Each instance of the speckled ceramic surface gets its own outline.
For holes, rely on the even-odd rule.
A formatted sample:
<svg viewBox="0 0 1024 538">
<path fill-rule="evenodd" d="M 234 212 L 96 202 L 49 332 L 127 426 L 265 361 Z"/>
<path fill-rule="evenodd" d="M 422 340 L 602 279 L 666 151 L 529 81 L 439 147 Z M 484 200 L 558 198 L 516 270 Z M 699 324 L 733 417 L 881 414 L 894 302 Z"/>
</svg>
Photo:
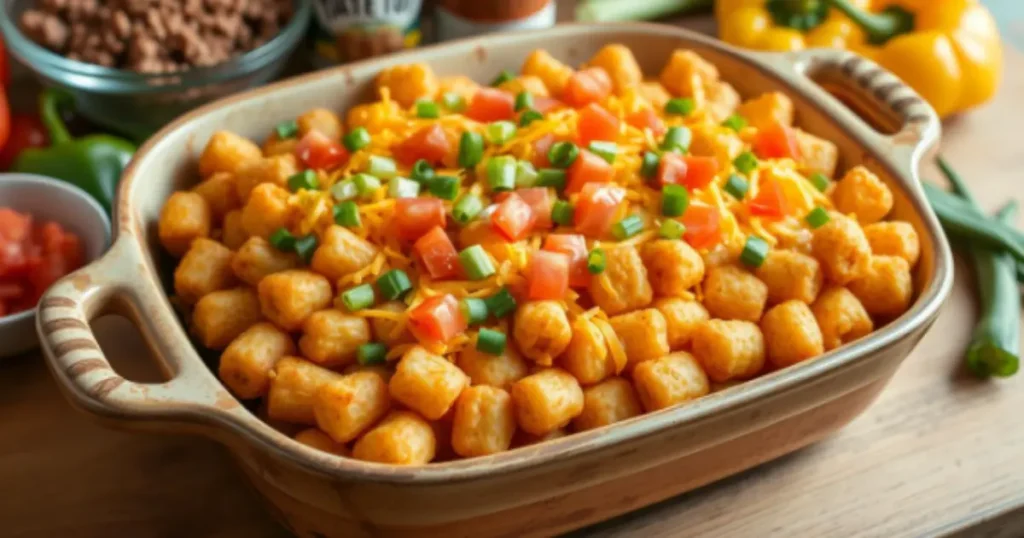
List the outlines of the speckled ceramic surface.
<svg viewBox="0 0 1024 538">
<path fill-rule="evenodd" d="M 869 405 L 933 321 L 953 282 L 950 248 L 916 181 L 919 161 L 936 144 L 940 127 L 934 112 L 911 90 L 870 62 L 841 51 L 812 51 L 793 54 L 748 54 L 672 26 L 620 25 L 563 25 L 539 32 L 492 36 L 452 43 L 324 71 L 253 91 L 205 107 L 173 123 L 142 148 L 123 181 L 117 206 L 117 238 L 110 252 L 99 261 L 61 281 L 44 297 L 38 323 L 48 364 L 66 396 L 76 406 L 113 425 L 138 430 L 201 434 L 225 443 L 277 516 L 299 536 L 540 536 L 572 529 L 667 498 L 795 450 L 838 429 Z M 161 206 L 172 191 L 194 184 L 197 155 L 213 131 L 226 128 L 260 140 L 279 122 L 315 105 L 341 110 L 372 97 L 372 78 L 383 66 L 413 61 L 429 62 L 440 75 L 464 73 L 478 80 L 490 80 L 502 69 L 519 67 L 528 51 L 541 46 L 570 64 L 579 64 L 607 42 L 621 42 L 634 50 L 646 72 L 656 72 L 675 48 L 692 48 L 716 64 L 744 97 L 775 89 L 789 93 L 796 104 L 799 125 L 838 144 L 842 169 L 861 163 L 879 174 L 895 192 L 894 217 L 913 223 L 921 237 L 922 257 L 915 274 L 917 298 L 908 312 L 866 338 L 816 359 L 686 404 L 606 427 L 491 456 L 408 469 L 339 458 L 304 446 L 266 425 L 239 403 L 201 360 L 173 312 L 157 274 L 166 260 L 156 241 L 156 223 Z M 110 367 L 89 330 L 87 320 L 112 305 L 134 318 L 168 376 L 166 383 L 145 386 L 121 378 Z M 821 87 L 825 86 L 859 111 L 883 132 L 877 131 Z"/>
</svg>

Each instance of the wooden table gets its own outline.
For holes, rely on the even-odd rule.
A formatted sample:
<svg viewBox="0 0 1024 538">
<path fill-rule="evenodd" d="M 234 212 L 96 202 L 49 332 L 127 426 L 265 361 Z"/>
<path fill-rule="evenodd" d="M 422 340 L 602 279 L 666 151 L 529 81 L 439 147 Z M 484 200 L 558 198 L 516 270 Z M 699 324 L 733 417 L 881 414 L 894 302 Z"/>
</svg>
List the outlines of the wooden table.
<svg viewBox="0 0 1024 538">
<path fill-rule="evenodd" d="M 1024 433 L 1019 417 L 1024 413 L 1024 375 L 1005 381 L 979 382 L 962 375 L 961 356 L 976 315 L 970 273 L 959 263 L 956 286 L 939 320 L 873 407 L 836 436 L 758 469 L 576 533 L 580 536 L 881 536 L 892 537 L 964 533 L 1011 537 L 1024 535 Z M 74 412 L 60 397 L 39 357 L 34 354 L 0 362 L 0 537 L 228 537 L 265 538 L 283 536 L 220 447 L 202 439 L 131 435 L 100 428 Z M 1024 199 L 1019 160 L 1021 147 L 1019 124 L 1024 115 L 1024 53 L 1007 51 L 1008 77 L 997 100 L 986 108 L 947 124 L 943 152 L 964 172 L 987 207 L 992 208 L 1008 198 Z M 140 380 L 154 379 L 157 374 L 140 353 L 141 339 L 123 320 L 108 318 L 96 322 L 102 344 L 126 376 Z"/>
</svg>

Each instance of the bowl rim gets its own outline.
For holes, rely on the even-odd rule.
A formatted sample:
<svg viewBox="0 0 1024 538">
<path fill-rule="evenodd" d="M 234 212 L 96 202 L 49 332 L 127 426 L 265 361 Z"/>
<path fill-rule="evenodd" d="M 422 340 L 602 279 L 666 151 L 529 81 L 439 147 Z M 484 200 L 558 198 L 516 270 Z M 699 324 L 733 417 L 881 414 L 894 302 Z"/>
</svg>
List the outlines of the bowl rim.
<svg viewBox="0 0 1024 538">
<path fill-rule="evenodd" d="M 198 411 L 197 419 L 217 430 L 241 437 L 245 442 L 309 472 L 338 479 L 369 481 L 376 483 L 420 485 L 463 482 L 520 471 L 609 449 L 620 442 L 636 441 L 682 425 L 695 423 L 782 393 L 825 376 L 832 375 L 904 339 L 933 320 L 952 286 L 952 259 L 949 244 L 922 194 L 909 186 L 913 179 L 885 159 L 880 164 L 891 176 L 905 179 L 899 183 L 931 244 L 934 270 L 908 311 L 869 336 L 826 353 L 820 358 L 763 375 L 743 384 L 742 392 L 733 387 L 704 397 L 689 405 L 669 408 L 645 414 L 608 426 L 546 442 L 537 447 L 526 447 L 486 456 L 407 467 L 343 458 L 308 447 L 280 432 L 251 412 L 227 415 Z M 489 46 L 590 33 L 632 32 L 678 38 L 680 47 L 696 45 L 711 49 L 765 75 L 826 116 L 829 104 L 790 82 L 767 59 L 766 53 L 750 53 L 690 30 L 665 24 L 633 23 L 571 23 L 548 28 L 462 39 L 317 71 L 220 99 L 189 112 L 163 128 L 140 148 L 121 183 L 114 215 L 119 229 L 141 252 L 147 251 L 145 229 L 135 218 L 132 188 L 149 156 L 163 150 L 165 141 L 177 131 L 187 131 L 194 120 L 241 102 L 327 77 L 348 78 L 350 69 L 379 67 L 417 60 L 422 55 L 444 49 L 482 51 Z M 847 125 L 836 120 L 836 124 L 872 156 L 878 154 L 877 148 Z M 202 362 L 190 339 L 184 360 Z M 149 256 L 141 254 L 150 276 L 156 275 L 157 268 L 151 265 Z M 218 378 L 219 387 L 227 391 Z"/>
</svg>

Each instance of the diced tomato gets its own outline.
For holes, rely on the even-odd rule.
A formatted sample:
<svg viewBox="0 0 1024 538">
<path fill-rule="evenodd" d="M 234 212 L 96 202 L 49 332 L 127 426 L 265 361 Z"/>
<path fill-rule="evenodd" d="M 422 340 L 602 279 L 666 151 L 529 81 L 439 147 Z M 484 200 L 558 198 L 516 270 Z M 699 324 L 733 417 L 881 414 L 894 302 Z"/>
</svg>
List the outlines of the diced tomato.
<svg viewBox="0 0 1024 538">
<path fill-rule="evenodd" d="M 431 278 L 437 280 L 457 277 L 462 273 L 457 251 L 443 228 L 437 226 L 421 237 L 415 242 L 413 249 Z"/>
<path fill-rule="evenodd" d="M 28 291 L 22 282 L 12 280 L 8 282 L 0 282 L 0 301 L 7 301 L 19 299 L 28 293 Z"/>
<path fill-rule="evenodd" d="M 410 311 L 408 315 L 408 320 L 411 331 L 418 340 L 430 343 L 444 343 L 467 329 L 468 324 L 461 311 L 458 300 L 451 294 L 441 295 L 428 298 Z"/>
<path fill-rule="evenodd" d="M 653 109 L 649 108 L 643 108 L 631 113 L 627 118 L 627 123 L 639 129 L 650 129 L 652 133 L 655 137 L 660 137 L 666 130 L 663 120 L 657 116 Z"/>
<path fill-rule="evenodd" d="M 691 204 L 680 219 L 686 228 L 684 239 L 695 248 L 709 248 L 720 242 L 721 238 L 720 220 L 721 216 L 716 208 L 701 204 Z"/>
<path fill-rule="evenodd" d="M 614 141 L 618 138 L 620 123 L 618 118 L 596 103 L 591 103 L 582 109 L 579 114 L 577 131 L 580 145 L 586 147 L 593 140 Z"/>
<path fill-rule="evenodd" d="M 42 293 L 58 279 L 81 266 L 83 259 L 82 248 L 78 237 L 65 231 L 60 225 L 54 222 L 33 225 L 31 216 L 21 214 L 6 208 L 0 208 L 0 316 L 33 308 Z"/>
<path fill-rule="evenodd" d="M 757 196 L 748 203 L 748 208 L 751 215 L 769 218 L 780 218 L 788 214 L 789 204 L 782 186 L 779 182 L 768 177 L 759 184 L 759 190 Z"/>
<path fill-rule="evenodd" d="M 298 143 L 295 150 L 295 155 L 305 167 L 315 169 L 330 170 L 348 161 L 349 155 L 345 147 L 338 142 L 331 139 L 317 130 L 310 130 Z"/>
<path fill-rule="evenodd" d="M 625 190 L 621 187 L 599 183 L 587 183 L 583 187 L 578 197 L 574 214 L 574 223 L 577 232 L 590 237 L 603 237 L 614 222 L 622 202 L 625 198 Z"/>
<path fill-rule="evenodd" d="M 563 298 L 569 288 L 570 260 L 568 255 L 558 252 L 539 250 L 532 253 L 528 275 L 528 296 L 530 300 L 558 300 Z"/>
<path fill-rule="evenodd" d="M 573 194 L 581 191 L 587 183 L 610 183 L 614 177 L 614 171 L 613 166 L 599 156 L 586 150 L 580 150 L 579 155 L 568 170 L 568 180 L 565 190 L 565 194 Z"/>
<path fill-rule="evenodd" d="M 0 241 L 6 240 L 16 242 L 23 242 L 29 235 L 32 228 L 32 221 L 31 216 L 22 214 L 14 211 L 8 208 L 0 208 Z"/>
<path fill-rule="evenodd" d="M 23 243 L 7 241 L 0 240 L 0 277 L 12 277 L 25 275 L 28 271 L 27 256 L 25 255 Z"/>
<path fill-rule="evenodd" d="M 683 156 L 673 152 L 665 152 L 661 157 L 655 178 L 657 185 L 662 187 L 672 184 L 684 185 L 686 180 L 688 168 L 687 163 Z"/>
<path fill-rule="evenodd" d="M 543 96 L 533 96 L 533 109 L 543 114 L 565 107 L 565 103 L 555 98 Z"/>
<path fill-rule="evenodd" d="M 777 122 L 775 122 L 758 132 L 753 142 L 753 150 L 758 157 L 766 159 L 775 158 L 788 158 L 797 159 L 801 156 L 794 129 Z"/>
<path fill-rule="evenodd" d="M 593 67 L 578 71 L 570 77 L 563 92 L 562 98 L 568 105 L 579 108 L 591 103 L 601 101 L 611 93 L 612 83 L 608 74 L 603 68 Z"/>
<path fill-rule="evenodd" d="M 715 157 L 701 156 L 685 156 L 684 159 L 687 167 L 684 185 L 691 190 L 702 188 L 712 182 L 717 174 L 719 169 L 719 163 Z"/>
<path fill-rule="evenodd" d="M 446 224 L 446 215 L 443 201 L 437 198 L 401 198 L 396 201 L 396 206 L 393 223 L 397 235 L 402 239 L 409 241 L 415 241 L 432 229 L 436 227 L 444 228 Z"/>
<path fill-rule="evenodd" d="M 473 96 L 465 113 L 466 116 L 479 122 L 491 122 L 511 119 L 515 116 L 514 107 L 514 95 L 498 89 L 485 87 L 477 90 Z"/>
<path fill-rule="evenodd" d="M 569 259 L 569 286 L 574 287 L 584 287 L 589 284 L 591 277 L 587 267 L 588 251 L 584 236 L 577 234 L 551 234 L 546 237 L 543 247 L 544 250 L 565 254 Z"/>
<path fill-rule="evenodd" d="M 443 128 L 437 122 L 421 128 L 393 148 L 393 153 L 398 161 L 408 166 L 412 166 L 416 161 L 423 159 L 432 164 L 438 164 L 452 151 L 451 144 Z"/>
<path fill-rule="evenodd" d="M 552 228 L 553 224 L 551 217 L 552 208 L 554 201 L 554 197 L 549 189 L 544 187 L 529 188 L 519 189 L 514 192 L 531 208 L 535 216 L 533 229 L 544 230 Z"/>
<path fill-rule="evenodd" d="M 516 241 L 528 235 L 534 226 L 537 217 L 530 205 L 525 202 L 518 194 L 512 193 L 500 203 L 491 218 L 492 225 L 510 241 Z"/>
<path fill-rule="evenodd" d="M 557 140 L 554 135 L 548 134 L 539 138 L 533 142 L 533 156 L 531 160 L 535 167 L 540 168 L 546 168 L 551 166 L 550 162 L 548 158 L 548 153 L 551 147 Z"/>
</svg>

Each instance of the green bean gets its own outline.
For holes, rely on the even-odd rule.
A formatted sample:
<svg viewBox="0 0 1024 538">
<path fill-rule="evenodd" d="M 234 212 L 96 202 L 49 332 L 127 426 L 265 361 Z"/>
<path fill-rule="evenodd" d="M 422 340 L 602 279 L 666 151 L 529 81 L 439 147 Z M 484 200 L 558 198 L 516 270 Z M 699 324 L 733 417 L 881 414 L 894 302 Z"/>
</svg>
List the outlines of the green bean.
<svg viewBox="0 0 1024 538">
<path fill-rule="evenodd" d="M 978 202 L 970 191 L 966 183 L 962 178 L 942 156 L 936 158 L 937 163 L 943 174 L 947 178 L 951 185 L 953 193 L 975 206 L 977 211 L 981 212 Z"/>
</svg>

